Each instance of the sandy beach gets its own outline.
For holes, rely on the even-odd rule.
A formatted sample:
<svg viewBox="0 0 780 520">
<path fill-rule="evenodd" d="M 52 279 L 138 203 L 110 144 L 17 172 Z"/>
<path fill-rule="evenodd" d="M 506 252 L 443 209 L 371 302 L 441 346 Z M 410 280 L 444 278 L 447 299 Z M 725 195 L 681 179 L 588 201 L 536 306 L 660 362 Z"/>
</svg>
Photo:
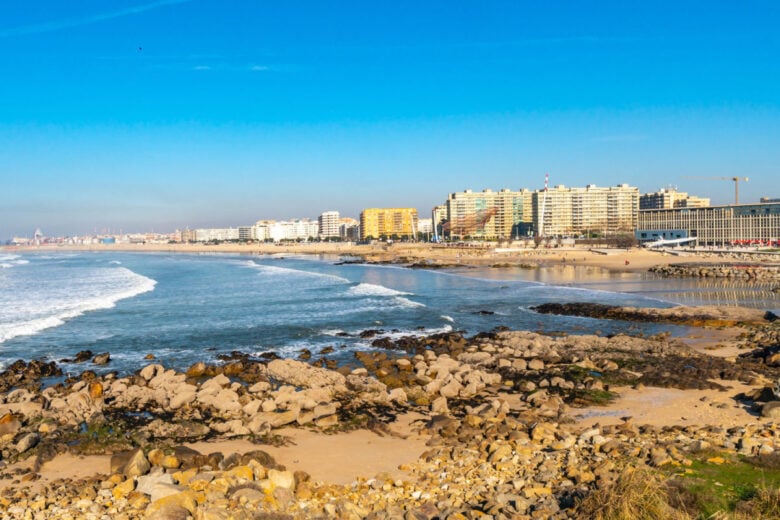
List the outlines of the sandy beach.
<svg viewBox="0 0 780 520">
<path fill-rule="evenodd" d="M 442 266 L 458 266 L 499 267 L 509 265 L 530 265 L 537 266 L 572 265 L 606 269 L 615 272 L 645 272 L 651 267 L 670 263 L 681 264 L 716 264 L 747 256 L 754 262 L 771 263 L 780 263 L 780 254 L 752 254 L 748 251 L 738 250 L 731 254 L 703 251 L 696 253 L 670 252 L 640 248 L 616 249 L 576 247 L 570 248 L 502 248 L 486 243 L 483 247 L 400 242 L 389 245 L 382 243 L 366 245 L 333 242 L 292 244 L 233 244 L 225 243 L 217 245 L 195 244 L 124 244 L 77 246 L 45 246 L 18 248 L 4 248 L 8 251 L 34 252 L 38 251 L 155 252 L 194 254 L 319 255 L 355 256 L 369 262 L 413 264 L 423 262 L 433 267 Z"/>
</svg>

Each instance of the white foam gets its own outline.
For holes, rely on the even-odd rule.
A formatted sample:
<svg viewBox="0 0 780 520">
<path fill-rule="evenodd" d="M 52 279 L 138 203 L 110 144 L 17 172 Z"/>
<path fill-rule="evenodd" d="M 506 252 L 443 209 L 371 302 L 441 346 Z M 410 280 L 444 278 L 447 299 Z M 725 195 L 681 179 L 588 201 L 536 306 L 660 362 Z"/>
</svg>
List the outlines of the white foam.
<svg viewBox="0 0 780 520">
<path fill-rule="evenodd" d="M 445 315 L 441 315 L 440 317 L 445 320 L 451 322 L 451 323 L 455 321 L 454 320 L 451 316 Z"/>
<path fill-rule="evenodd" d="M 113 260 L 109 262 L 109 264 L 116 265 L 121 265 L 121 262 L 117 260 Z"/>
<path fill-rule="evenodd" d="M 410 293 L 399 291 L 379 285 L 368 283 L 361 283 L 350 288 L 347 292 L 348 295 L 364 297 L 365 296 L 397 296 L 410 295 Z"/>
<path fill-rule="evenodd" d="M 97 293 L 85 294 L 72 291 L 67 293 L 54 291 L 55 299 L 46 300 L 39 295 L 39 299 L 23 304 L 17 301 L 16 316 L 10 316 L 11 321 L 4 323 L 0 321 L 0 343 L 19 336 L 33 335 L 43 330 L 62 325 L 68 320 L 96 310 L 112 308 L 118 301 L 136 296 L 153 290 L 157 281 L 123 268 L 113 268 L 95 273 L 101 284 Z M 7 317 L 6 311 L 0 317 Z"/>
<path fill-rule="evenodd" d="M 371 348 L 371 344 L 375 339 L 386 338 L 393 340 L 397 340 L 406 337 L 422 337 L 451 332 L 454 328 L 449 325 L 444 325 L 443 327 L 433 328 L 427 328 L 420 330 L 402 330 L 391 332 L 381 332 L 366 340 L 356 342 L 356 344 L 364 348 Z M 354 334 L 358 336 L 365 330 L 360 330 Z"/>
<path fill-rule="evenodd" d="M 325 279 L 340 283 L 351 283 L 348 279 L 339 276 L 316 272 L 302 270 L 262 264 L 250 260 L 242 263 L 242 265 L 258 270 L 262 275 L 269 276 L 305 277 Z"/>
<path fill-rule="evenodd" d="M 415 308 L 426 307 L 424 304 L 410 300 L 406 298 L 400 297 L 393 298 L 393 302 L 395 302 L 397 307 L 406 308 Z"/>
<path fill-rule="evenodd" d="M 24 265 L 29 264 L 29 261 L 25 259 L 20 259 L 18 256 L 14 258 L 0 258 L 1 262 L 0 263 L 0 268 L 9 269 L 20 265 Z"/>
<path fill-rule="evenodd" d="M 325 329 L 320 331 L 320 334 L 328 336 L 332 336 L 335 337 L 345 333 L 346 332 L 341 329 Z"/>
</svg>

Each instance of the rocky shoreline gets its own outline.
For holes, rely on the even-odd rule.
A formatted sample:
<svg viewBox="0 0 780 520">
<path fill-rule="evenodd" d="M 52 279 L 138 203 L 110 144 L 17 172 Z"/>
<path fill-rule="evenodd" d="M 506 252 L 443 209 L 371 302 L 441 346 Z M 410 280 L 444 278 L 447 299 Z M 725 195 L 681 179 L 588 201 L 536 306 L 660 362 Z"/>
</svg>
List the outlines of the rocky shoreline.
<svg viewBox="0 0 780 520">
<path fill-rule="evenodd" d="M 381 350 L 358 353 L 352 365 L 328 368 L 322 361 L 237 357 L 221 365 L 196 364 L 181 373 L 153 363 L 135 373 L 98 375 L 89 370 L 44 389 L 42 383 L 59 373 L 57 364 L 19 361 L 0 375 L 0 478 L 6 483 L 0 494 L 0 513 L 6 518 L 142 518 L 214 520 L 232 518 L 591 518 L 600 493 L 622 483 L 633 471 L 649 471 L 654 479 L 670 480 L 678 470 L 728 454 L 762 461 L 780 454 L 780 410 L 773 387 L 780 374 L 780 329 L 775 322 L 757 322 L 739 339 L 745 354 L 730 360 L 699 353 L 667 335 L 649 337 L 550 336 L 524 331 L 497 331 L 468 338 L 455 333 L 382 342 Z M 328 435 L 365 428 L 383 435 L 397 435 L 390 428 L 400 416 L 416 416 L 413 429 L 427 440 L 427 448 L 416 460 L 400 468 L 404 476 L 366 475 L 345 486 L 312 479 L 306 472 L 288 470 L 267 453 L 268 447 L 285 442 L 284 428 L 302 428 Z M 751 422 L 731 428 L 716 424 L 659 427 L 634 423 L 629 416 L 614 426 L 582 426 L 572 416 L 578 407 L 609 402 L 622 386 L 725 390 L 729 381 L 750 385 L 755 390 L 728 398 L 753 412 Z M 64 454 L 111 454 L 111 463 L 99 474 L 35 485 L 48 461 Z M 186 447 L 187 442 L 245 438 L 257 448 L 240 453 L 203 452 Z M 714 400 L 701 404 L 715 411 L 722 403 Z"/>
<path fill-rule="evenodd" d="M 640 322 L 667 323 L 680 325 L 718 327 L 733 327 L 743 325 L 753 325 L 760 324 L 766 321 L 774 321 L 778 318 L 773 312 L 747 308 L 733 307 L 705 306 L 692 307 L 680 306 L 668 308 L 650 308 L 626 307 L 594 303 L 547 303 L 530 308 L 536 312 L 544 314 L 551 314 Z"/>
<path fill-rule="evenodd" d="M 742 263 L 704 264 L 688 263 L 690 264 L 668 264 L 651 267 L 649 271 L 664 277 L 723 278 L 764 282 L 769 281 L 780 281 L 780 265 L 774 264 Z"/>
</svg>

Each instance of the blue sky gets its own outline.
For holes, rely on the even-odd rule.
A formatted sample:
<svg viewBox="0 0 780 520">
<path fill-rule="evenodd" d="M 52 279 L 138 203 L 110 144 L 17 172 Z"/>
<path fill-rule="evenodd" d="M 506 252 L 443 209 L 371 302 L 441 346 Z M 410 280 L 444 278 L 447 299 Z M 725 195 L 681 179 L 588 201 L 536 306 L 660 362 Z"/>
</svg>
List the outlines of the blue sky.
<svg viewBox="0 0 780 520">
<path fill-rule="evenodd" d="M 742 203 L 780 194 L 780 5 L 774 1 L 736 2 L 438 1 L 353 2 L 193 0 L 70 1 L 5 2 L 0 20 L 0 240 L 15 235 L 29 236 L 37 226 L 49 235 L 85 233 L 104 229 L 136 231 L 250 224 L 260 218 L 314 217 L 332 208 L 355 217 L 364 206 L 415 206 L 425 215 L 451 192 L 465 189 L 542 188 L 545 171 L 553 184 L 573 185 L 630 183 L 647 192 L 669 185 L 725 204 L 733 200 L 733 182 L 687 178 L 698 176 L 748 176 L 739 189 Z"/>
</svg>

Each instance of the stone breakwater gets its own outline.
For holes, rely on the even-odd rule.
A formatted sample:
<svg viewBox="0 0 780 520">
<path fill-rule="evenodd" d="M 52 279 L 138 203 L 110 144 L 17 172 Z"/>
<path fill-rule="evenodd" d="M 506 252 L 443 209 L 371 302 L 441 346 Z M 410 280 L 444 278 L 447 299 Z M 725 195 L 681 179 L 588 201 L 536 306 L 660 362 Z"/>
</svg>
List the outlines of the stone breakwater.
<svg viewBox="0 0 780 520">
<path fill-rule="evenodd" d="M 744 395 L 744 404 L 760 410 L 780 372 L 775 329 L 770 325 L 753 337 L 767 344 L 731 361 L 702 355 L 662 335 L 653 338 L 580 336 L 554 337 L 520 331 L 504 331 L 467 338 L 457 334 L 401 339 L 376 351 L 358 353 L 355 365 L 334 370 L 292 359 L 256 360 L 245 358 L 217 366 L 198 363 L 183 374 L 154 363 L 129 376 L 97 375 L 90 370 L 41 391 L 39 364 L 16 363 L 13 376 L 21 383 L 0 392 L 0 477 L 9 482 L 0 493 L 0 515 L 8 518 L 187 519 L 206 520 L 268 518 L 417 518 L 555 518 L 588 517 L 581 507 L 596 490 L 608 489 L 628 467 L 688 467 L 696 454 L 713 448 L 750 457 L 771 456 L 780 450 L 780 425 L 768 421 L 731 428 L 718 426 L 656 427 L 634 423 L 628 417 L 618 426 L 581 427 L 571 418 L 571 408 L 611 398 L 613 385 L 625 385 L 726 390 L 721 381 L 740 381 L 757 387 L 755 395 Z M 417 461 L 400 467 L 404 476 L 366 475 L 345 486 L 315 481 L 306 473 L 288 471 L 261 448 L 265 444 L 285 441 L 277 436 L 281 427 L 303 427 L 330 433 L 362 427 L 383 433 L 396 416 L 413 412 L 423 416 L 416 426 L 428 439 L 428 448 Z M 113 454 L 105 473 L 81 479 L 55 480 L 36 490 L 34 485 L 45 462 L 64 452 Z M 259 448 L 245 453 L 201 453 L 182 445 L 190 440 L 237 438 L 251 439 Z M 35 375 L 18 378 L 31 365 Z M 26 459 L 34 464 L 19 466 Z"/>
<path fill-rule="evenodd" d="M 641 322 L 664 323 L 671 323 L 681 325 L 723 327 L 731 327 L 741 325 L 759 325 L 768 321 L 776 320 L 777 316 L 770 312 L 738 307 L 701 306 L 695 307 L 681 306 L 669 308 L 653 308 L 627 307 L 585 302 L 575 302 L 571 303 L 547 303 L 532 307 L 530 309 L 542 314 L 551 314 Z"/>
<path fill-rule="evenodd" d="M 691 277 L 735 279 L 757 281 L 780 281 L 780 265 L 757 264 L 753 263 L 736 264 L 730 263 L 728 264 L 670 264 L 651 267 L 649 271 L 664 277 Z"/>
</svg>

